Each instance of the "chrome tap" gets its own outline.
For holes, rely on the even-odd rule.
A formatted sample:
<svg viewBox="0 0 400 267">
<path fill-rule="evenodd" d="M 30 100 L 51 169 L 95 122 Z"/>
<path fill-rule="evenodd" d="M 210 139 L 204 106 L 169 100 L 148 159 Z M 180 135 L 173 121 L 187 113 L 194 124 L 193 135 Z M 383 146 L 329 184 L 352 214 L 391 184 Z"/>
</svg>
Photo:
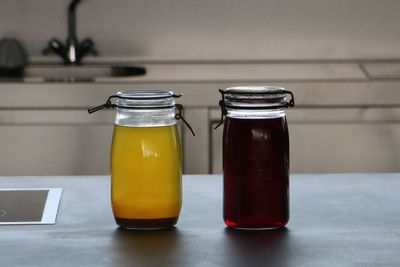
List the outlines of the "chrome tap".
<svg viewBox="0 0 400 267">
<path fill-rule="evenodd" d="M 68 10 L 68 36 L 66 40 L 65 44 L 55 38 L 53 38 L 48 42 L 48 46 L 41 52 L 44 54 L 48 54 L 52 52 L 62 57 L 66 65 L 73 64 L 79 65 L 83 57 L 90 53 L 97 56 L 97 52 L 94 46 L 94 42 L 89 38 L 85 39 L 81 42 L 78 41 L 76 31 L 76 7 L 82 0 L 72 0 L 69 5 Z"/>
</svg>

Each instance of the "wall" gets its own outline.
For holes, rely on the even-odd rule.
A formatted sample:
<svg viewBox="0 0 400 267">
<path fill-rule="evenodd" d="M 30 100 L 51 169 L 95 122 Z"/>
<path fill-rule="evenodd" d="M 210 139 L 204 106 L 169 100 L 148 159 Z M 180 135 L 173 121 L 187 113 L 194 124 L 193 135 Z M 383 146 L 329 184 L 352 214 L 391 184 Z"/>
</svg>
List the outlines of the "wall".
<svg viewBox="0 0 400 267">
<path fill-rule="evenodd" d="M 172 60 L 247 60 L 316 59 L 349 59 L 400 58 L 400 17 L 397 13 L 400 9 L 400 1 L 396 0 L 324 0 L 204 0 L 200 1 L 192 0 L 120 0 L 116 1 L 104 0 L 84 0 L 78 8 L 78 34 L 80 38 L 90 36 L 94 39 L 103 58 L 155 61 Z M 26 0 L 10 1 L 2 0 L 0 12 L 0 37 L 13 36 L 23 41 L 33 59 L 41 59 L 40 51 L 51 37 L 66 38 L 66 10 L 69 0 L 46 0 L 36 1 Z"/>
</svg>

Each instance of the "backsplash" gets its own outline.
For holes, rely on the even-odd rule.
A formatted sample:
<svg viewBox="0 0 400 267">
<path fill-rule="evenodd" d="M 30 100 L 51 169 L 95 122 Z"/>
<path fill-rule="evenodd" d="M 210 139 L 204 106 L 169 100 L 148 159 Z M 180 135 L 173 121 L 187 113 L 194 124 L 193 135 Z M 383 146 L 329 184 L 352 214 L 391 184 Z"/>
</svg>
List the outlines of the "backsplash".
<svg viewBox="0 0 400 267">
<path fill-rule="evenodd" d="M 398 9 L 400 11 L 400 1 L 394 0 L 339 0 L 331 1 L 309 0 L 201 0 L 170 0 L 166 1 L 144 0 L 83 0 L 77 9 L 78 38 L 91 37 L 96 43 L 100 59 L 116 59 L 149 61 L 224 60 L 249 60 L 351 59 L 400 58 L 400 38 Z M 25 45 L 32 60 L 46 59 L 41 54 L 42 49 L 50 38 L 55 37 L 65 41 L 67 24 L 66 12 L 69 0 L 48 0 L 34 1 L 28 0 L 8 1 L 2 0 L 0 12 L 0 38 L 9 36 L 18 38 Z"/>
</svg>

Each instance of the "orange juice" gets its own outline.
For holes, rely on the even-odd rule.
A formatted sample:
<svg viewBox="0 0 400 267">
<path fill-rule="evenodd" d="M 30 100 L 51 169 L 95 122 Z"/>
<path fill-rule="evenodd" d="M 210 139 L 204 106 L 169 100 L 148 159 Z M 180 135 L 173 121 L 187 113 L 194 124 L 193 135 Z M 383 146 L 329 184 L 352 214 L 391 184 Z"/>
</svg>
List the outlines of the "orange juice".
<svg viewBox="0 0 400 267">
<path fill-rule="evenodd" d="M 115 125 L 111 152 L 112 206 L 115 219 L 120 226 L 130 228 L 150 228 L 167 227 L 176 224 L 181 208 L 181 157 L 178 133 L 176 125 L 156 127 L 130 127 Z"/>
</svg>

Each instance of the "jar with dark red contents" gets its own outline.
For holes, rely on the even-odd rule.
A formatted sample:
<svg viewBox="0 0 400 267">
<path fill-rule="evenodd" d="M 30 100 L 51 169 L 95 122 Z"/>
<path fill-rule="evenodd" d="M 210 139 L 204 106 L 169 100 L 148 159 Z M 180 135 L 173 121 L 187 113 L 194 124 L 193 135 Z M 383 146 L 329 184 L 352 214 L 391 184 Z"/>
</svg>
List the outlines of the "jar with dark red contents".
<svg viewBox="0 0 400 267">
<path fill-rule="evenodd" d="M 254 229 L 281 228 L 285 226 L 289 219 L 289 137 L 285 109 L 294 106 L 294 98 L 292 93 L 280 87 L 270 86 L 244 86 L 227 88 L 220 91 L 222 98 L 220 102 L 222 117 L 225 115 L 223 135 L 223 216 L 226 225 L 233 228 Z"/>
</svg>

